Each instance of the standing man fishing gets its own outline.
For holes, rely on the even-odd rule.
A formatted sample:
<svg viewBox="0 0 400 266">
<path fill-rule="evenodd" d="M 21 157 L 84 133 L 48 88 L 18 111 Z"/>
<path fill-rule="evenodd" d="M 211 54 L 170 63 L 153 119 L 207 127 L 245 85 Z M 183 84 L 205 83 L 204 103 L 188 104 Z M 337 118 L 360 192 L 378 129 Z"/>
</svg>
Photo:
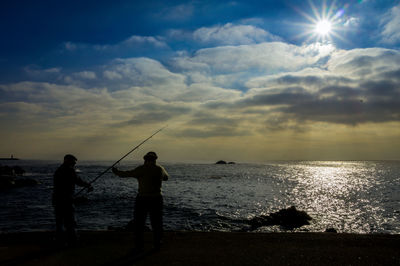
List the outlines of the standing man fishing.
<svg viewBox="0 0 400 266">
<path fill-rule="evenodd" d="M 158 158 L 155 152 L 149 152 L 143 157 L 144 161 L 144 164 L 139 166 L 132 170 L 128 171 L 121 171 L 114 167 L 112 169 L 114 174 L 120 177 L 133 177 L 137 179 L 139 184 L 138 191 L 134 207 L 134 224 L 135 246 L 137 250 L 142 250 L 144 246 L 144 241 L 143 236 L 145 223 L 147 215 L 149 212 L 153 233 L 154 247 L 157 251 L 160 247 L 163 231 L 163 199 L 161 191 L 162 181 L 168 180 L 169 176 L 165 169 L 156 163 L 157 158 Z"/>
<path fill-rule="evenodd" d="M 77 175 L 74 167 L 78 158 L 70 154 L 65 155 L 63 164 L 55 171 L 54 175 L 53 184 L 54 186 L 52 202 L 55 209 L 56 229 L 56 235 L 57 241 L 61 244 L 66 244 L 70 246 L 75 246 L 77 241 L 76 228 L 76 224 L 74 210 L 74 201 L 75 185 L 84 187 L 91 191 L 93 190 L 92 186 L 88 183 L 84 181 Z M 64 226 L 66 230 L 66 240 L 64 237 Z"/>
</svg>

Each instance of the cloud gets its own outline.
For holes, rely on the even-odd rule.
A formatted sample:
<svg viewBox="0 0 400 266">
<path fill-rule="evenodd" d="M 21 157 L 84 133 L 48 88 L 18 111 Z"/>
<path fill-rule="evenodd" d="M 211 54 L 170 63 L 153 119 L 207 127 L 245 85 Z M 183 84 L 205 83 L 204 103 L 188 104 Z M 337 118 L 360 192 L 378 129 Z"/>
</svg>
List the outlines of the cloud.
<svg viewBox="0 0 400 266">
<path fill-rule="evenodd" d="M 134 35 L 129 38 L 121 43 L 121 45 L 131 46 L 131 45 L 135 46 L 140 45 L 151 45 L 157 48 L 161 48 L 168 47 L 168 45 L 163 41 L 162 41 L 160 37 L 146 36 L 140 36 Z"/>
<path fill-rule="evenodd" d="M 400 42 L 400 30 L 399 32 L 400 24 L 400 5 L 394 7 L 384 15 L 382 20 L 381 21 L 381 25 L 383 26 L 383 30 L 381 34 L 382 38 L 381 42 L 387 44 L 396 44 Z"/>
<path fill-rule="evenodd" d="M 198 82 L 200 83 L 194 83 L 189 86 L 183 91 L 177 95 L 175 99 L 180 101 L 187 102 L 204 102 L 222 99 L 239 97 L 241 93 L 240 91 L 232 89 L 226 89 L 212 85 L 212 83 L 204 83 Z M 212 80 L 209 81 L 212 82 Z"/>
<path fill-rule="evenodd" d="M 123 76 L 117 72 L 116 71 L 106 70 L 103 73 L 103 75 L 106 79 L 111 80 L 119 80 L 123 78 Z"/>
<path fill-rule="evenodd" d="M 64 48 L 68 51 L 76 51 L 74 50 L 78 49 L 78 45 L 74 43 L 70 42 L 65 42 L 64 44 Z"/>
<path fill-rule="evenodd" d="M 188 84 L 195 83 L 211 83 L 214 87 L 218 87 L 228 89 L 234 89 L 243 91 L 248 89 L 247 84 L 249 80 L 268 76 L 277 73 L 291 71 L 298 71 L 303 68 L 313 66 L 320 67 L 329 56 L 335 49 L 330 45 L 312 45 L 298 46 L 287 44 L 280 42 L 271 42 L 251 45 L 229 46 L 224 46 L 211 48 L 201 49 L 192 55 L 184 54 L 179 54 L 171 60 L 168 64 L 173 71 L 184 74 L 187 78 L 186 80 Z"/>
<path fill-rule="evenodd" d="M 66 85 L 60 85 L 42 82 L 21 82 L 16 84 L 6 85 L 2 85 L 0 89 L 7 100 L 16 99 L 21 103 L 32 104 L 36 106 L 38 110 L 42 110 L 43 119 L 47 119 L 59 117 L 78 116 L 83 115 L 98 114 L 115 103 L 106 90 L 93 88 L 91 89 L 85 89 L 74 86 Z M 23 112 L 20 112 L 21 117 L 25 115 Z"/>
<path fill-rule="evenodd" d="M 170 103 L 166 103 L 161 101 L 154 101 L 150 102 L 136 105 L 122 110 L 129 112 L 133 112 L 134 114 L 131 118 L 125 121 L 116 124 L 116 126 L 128 126 L 143 125 L 155 123 L 165 123 L 170 120 L 177 118 L 183 115 L 187 114 L 192 110 L 190 106 L 185 104 Z"/>
<path fill-rule="evenodd" d="M 135 114 L 130 120 L 119 123 L 114 126 L 133 126 L 149 124 L 156 123 L 165 122 L 174 117 L 171 113 L 159 111 L 158 112 L 152 111 L 144 111 L 137 114 Z"/>
<path fill-rule="evenodd" d="M 215 126 L 234 127 L 238 126 L 239 122 L 237 119 L 224 115 L 212 112 L 206 110 L 202 110 L 193 114 L 188 122 L 188 124 L 196 126 L 207 126 L 211 125 Z"/>
<path fill-rule="evenodd" d="M 332 57 L 327 66 L 330 72 L 339 75 L 351 78 L 369 78 L 373 79 L 375 74 L 378 76 L 387 71 L 396 69 L 398 67 L 399 53 L 398 51 L 394 50 L 379 48 L 367 48 L 365 49 L 355 49 L 347 51 L 338 51 Z"/>
<path fill-rule="evenodd" d="M 159 36 L 147 36 L 133 35 L 120 42 L 113 44 L 97 44 L 81 43 L 65 42 L 63 45 L 63 50 L 70 54 L 74 53 L 77 54 L 92 54 L 92 53 L 100 55 L 103 57 L 106 55 L 117 57 L 120 55 L 124 55 L 128 53 L 132 54 L 133 53 L 139 54 L 148 51 L 153 51 L 153 49 L 161 49 L 168 50 L 169 48 L 163 37 Z"/>
<path fill-rule="evenodd" d="M 208 138 L 250 136 L 272 132 L 294 131 L 300 134 L 312 129 L 312 124 L 341 125 L 354 127 L 369 123 L 400 122 L 400 53 L 395 50 L 375 48 L 347 50 L 339 50 L 334 47 L 314 44 L 299 46 L 277 42 L 246 45 L 224 46 L 198 50 L 192 55 L 185 53 L 178 53 L 172 58 L 163 63 L 154 59 L 143 57 L 114 59 L 103 65 L 73 73 L 66 74 L 61 68 L 56 71 L 45 71 L 60 76 L 52 82 L 23 82 L 0 86 L 3 97 L 0 108 L 4 120 L 9 109 L 15 119 L 30 124 L 34 121 L 58 132 L 68 126 L 68 131 L 87 136 L 96 135 L 101 128 L 114 128 L 126 134 L 132 126 L 140 128 L 174 121 L 181 126 L 171 135 L 193 138 Z M 65 77 L 71 78 L 70 83 L 65 83 Z M 29 123 L 26 114 L 30 112 Z"/>
<path fill-rule="evenodd" d="M 95 72 L 91 71 L 83 71 L 75 73 L 74 74 L 75 76 L 79 78 L 92 80 L 97 78 L 95 77 L 97 77 Z"/>
<path fill-rule="evenodd" d="M 184 21 L 192 17 L 194 13 L 195 9 L 195 7 L 193 3 L 186 3 L 188 4 L 183 4 L 172 6 L 167 7 L 156 13 L 154 16 L 155 17 L 159 19 L 167 20 L 172 21 Z"/>
<path fill-rule="evenodd" d="M 5 118 L 11 113 L 22 113 L 26 115 L 30 115 L 39 113 L 43 111 L 41 107 L 36 104 L 16 101 L 17 102 L 10 102 L 0 103 L 0 115 L 5 117 Z"/>
<path fill-rule="evenodd" d="M 168 45 L 163 41 L 161 37 L 147 36 L 142 36 L 134 35 L 119 43 L 112 45 L 93 45 L 92 47 L 96 50 L 104 52 L 105 51 L 110 51 L 125 50 L 131 48 L 135 49 L 142 48 L 154 47 L 155 48 L 168 48 Z"/>
<path fill-rule="evenodd" d="M 357 28 L 360 26 L 360 18 L 350 17 L 346 19 L 343 23 L 344 26 L 350 30 L 354 30 L 352 29 Z"/>
<path fill-rule="evenodd" d="M 180 130 L 175 131 L 173 135 L 178 137 L 201 138 L 224 137 L 231 137 L 246 136 L 251 135 L 251 132 L 247 130 L 241 129 L 236 128 L 238 127 L 226 126 L 210 126 L 212 127 L 195 128 L 191 128 Z"/>
<path fill-rule="evenodd" d="M 32 79 L 51 79 L 55 77 L 58 77 L 62 70 L 62 68 L 58 67 L 49 68 L 43 69 L 36 65 L 30 65 L 23 68 L 24 72 Z"/>
<path fill-rule="evenodd" d="M 267 73 L 300 69 L 300 68 L 315 64 L 323 57 L 328 55 L 331 51 L 327 53 L 319 46 L 312 45 L 302 46 L 292 45 L 280 42 L 271 42 L 251 45 L 230 46 L 202 49 L 198 51 L 191 57 L 183 57 L 176 60 L 177 64 L 175 66 L 183 71 L 187 68 L 192 69 L 197 68 L 201 71 L 210 71 L 213 73 L 231 73 L 245 71 L 257 74 L 263 73 Z"/>
<path fill-rule="evenodd" d="M 365 123 L 379 123 L 400 121 L 400 80 L 396 74 L 400 72 L 400 53 L 394 50 L 380 49 L 360 49 L 349 51 L 342 51 L 334 53 L 326 65 L 326 69 L 315 70 L 307 69 L 299 72 L 283 73 L 260 80 L 249 82 L 249 85 L 257 85 L 257 88 L 251 89 L 240 98 L 227 101 L 216 101 L 205 104 L 209 108 L 220 110 L 229 110 L 230 113 L 247 112 L 255 114 L 259 112 L 260 116 L 266 116 L 267 123 L 274 122 L 275 127 L 285 128 L 285 125 L 296 125 L 300 127 L 312 122 L 320 122 L 355 126 Z"/>
<path fill-rule="evenodd" d="M 126 59 L 118 59 L 114 60 L 109 64 L 103 67 L 104 68 L 103 75 L 106 79 L 105 81 L 105 86 L 114 88 L 115 89 L 128 88 L 135 87 L 143 93 L 149 95 L 159 98 L 166 99 L 171 99 L 186 88 L 185 81 L 185 76 L 181 74 L 173 73 L 158 61 L 148 58 L 130 58 Z"/>
<path fill-rule="evenodd" d="M 295 84 L 298 86 L 304 86 L 311 90 L 316 90 L 322 86 L 329 84 L 348 84 L 353 82 L 353 79 L 345 76 L 335 75 L 334 72 L 331 72 L 324 69 L 313 67 L 309 67 L 311 68 L 306 68 L 299 71 L 291 72 L 286 72 L 283 74 L 272 75 L 256 77 L 248 80 L 246 84 L 247 87 L 252 88 L 252 92 L 259 90 L 263 90 L 266 88 L 276 88 L 288 86 Z"/>
<path fill-rule="evenodd" d="M 210 44 L 225 45 L 231 45 L 252 44 L 264 42 L 269 41 L 280 41 L 281 38 L 270 33 L 264 30 L 251 25 L 233 25 L 232 23 L 228 23 L 222 26 L 207 27 L 203 27 L 194 31 L 193 36 L 194 40 L 204 43 Z"/>
</svg>

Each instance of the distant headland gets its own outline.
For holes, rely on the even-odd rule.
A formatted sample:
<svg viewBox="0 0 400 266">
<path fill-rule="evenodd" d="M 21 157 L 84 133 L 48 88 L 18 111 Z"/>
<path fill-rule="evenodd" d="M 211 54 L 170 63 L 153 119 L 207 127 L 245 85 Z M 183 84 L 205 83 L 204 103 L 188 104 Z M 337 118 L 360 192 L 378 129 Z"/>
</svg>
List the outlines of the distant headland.
<svg viewBox="0 0 400 266">
<path fill-rule="evenodd" d="M 8 158 L 0 158 L 0 160 L 20 160 L 18 158 L 14 158 L 14 156 L 12 155 Z"/>
<path fill-rule="evenodd" d="M 223 160 L 219 160 L 221 161 L 217 161 L 216 164 L 235 164 L 235 162 L 227 162 Z"/>
</svg>

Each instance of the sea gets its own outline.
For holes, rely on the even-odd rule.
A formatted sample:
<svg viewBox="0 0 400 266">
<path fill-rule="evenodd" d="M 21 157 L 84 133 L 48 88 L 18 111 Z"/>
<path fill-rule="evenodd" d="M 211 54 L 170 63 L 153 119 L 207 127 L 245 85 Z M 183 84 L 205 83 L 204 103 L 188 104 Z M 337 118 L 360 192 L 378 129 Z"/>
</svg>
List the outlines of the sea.
<svg viewBox="0 0 400 266">
<path fill-rule="evenodd" d="M 220 231 L 231 232 L 251 230 L 247 222 L 253 218 L 265 215 L 293 206 L 298 210 L 307 212 L 312 218 L 309 225 L 293 229 L 284 228 L 277 225 L 259 227 L 255 232 L 323 232 L 328 228 L 334 228 L 338 233 L 385 234 L 400 234 L 400 161 L 272 161 L 258 164 L 241 163 L 220 165 L 213 163 L 160 163 L 169 173 L 170 179 L 163 183 L 164 209 L 164 230 L 200 231 Z M 35 186 L 0 190 L 0 233 L 55 230 L 55 222 L 51 199 L 53 183 L 52 177 L 60 162 L 52 161 L 19 160 L 0 163 L 3 165 L 20 166 L 26 171 L 24 177 L 35 179 L 41 183 Z M 111 227 L 118 228 L 125 226 L 133 217 L 133 208 L 138 187 L 136 178 L 119 178 L 109 171 L 93 183 L 94 191 L 90 193 L 82 193 L 88 200 L 76 206 L 76 218 L 79 230 L 107 230 Z M 81 178 L 88 181 L 92 180 L 114 163 L 107 161 L 78 161 L 76 169 Z M 117 165 L 120 170 L 128 170 L 140 165 L 140 161 L 127 161 Z"/>
</svg>

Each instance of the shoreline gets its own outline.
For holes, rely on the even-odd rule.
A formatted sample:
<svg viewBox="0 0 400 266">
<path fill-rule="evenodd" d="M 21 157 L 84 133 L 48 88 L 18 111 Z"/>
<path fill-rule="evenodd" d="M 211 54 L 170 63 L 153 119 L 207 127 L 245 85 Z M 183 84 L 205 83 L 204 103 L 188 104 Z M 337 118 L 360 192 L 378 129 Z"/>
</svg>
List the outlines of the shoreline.
<svg viewBox="0 0 400 266">
<path fill-rule="evenodd" d="M 400 235 L 390 234 L 359 234 L 337 233 L 266 233 L 165 231 L 163 245 L 159 251 L 152 250 L 152 232 L 145 233 L 145 250 L 140 253 L 133 253 L 133 236 L 132 232 L 106 231 L 78 231 L 80 238 L 79 246 L 72 248 L 57 248 L 54 244 L 54 232 L 44 231 L 45 232 L 0 233 L 0 265 L 167 265 L 351 265 L 400 265 Z"/>
</svg>

